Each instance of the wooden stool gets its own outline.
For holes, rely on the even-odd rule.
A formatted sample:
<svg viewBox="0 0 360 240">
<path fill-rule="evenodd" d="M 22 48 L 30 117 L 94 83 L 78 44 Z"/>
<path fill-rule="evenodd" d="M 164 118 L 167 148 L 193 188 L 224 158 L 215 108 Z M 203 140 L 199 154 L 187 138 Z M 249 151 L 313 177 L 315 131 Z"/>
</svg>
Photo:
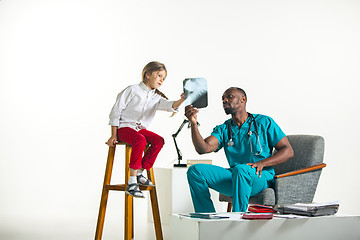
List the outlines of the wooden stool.
<svg viewBox="0 0 360 240">
<path fill-rule="evenodd" d="M 120 142 L 115 145 L 125 145 L 125 184 L 110 185 L 111 177 L 112 173 L 115 150 L 116 146 L 109 148 L 102 193 L 97 224 L 96 232 L 95 236 L 95 240 L 100 240 L 102 237 L 103 228 L 104 224 L 106 208 L 108 197 L 109 190 L 125 191 L 126 189 L 130 174 L 129 167 L 131 152 L 132 148 L 131 145 L 121 142 Z M 140 186 L 140 191 L 149 190 L 150 194 L 151 203 L 156 237 L 157 240 L 163 240 L 162 231 L 159 210 L 157 196 L 155 187 L 148 187 Z M 125 193 L 125 228 L 124 230 L 125 240 L 131 240 L 134 236 L 134 230 L 133 207 L 133 197 Z M 155 185 L 154 175 L 152 167 L 151 169 L 147 171 L 147 175 L 150 181 Z M 145 151 L 146 152 L 148 145 Z"/>
</svg>

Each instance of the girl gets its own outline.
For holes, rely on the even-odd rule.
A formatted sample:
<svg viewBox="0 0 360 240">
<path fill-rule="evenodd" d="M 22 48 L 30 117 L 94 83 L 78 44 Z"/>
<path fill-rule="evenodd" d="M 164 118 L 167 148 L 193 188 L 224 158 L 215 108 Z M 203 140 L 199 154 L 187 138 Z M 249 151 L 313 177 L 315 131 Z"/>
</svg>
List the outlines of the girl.
<svg viewBox="0 0 360 240">
<path fill-rule="evenodd" d="M 112 148 L 117 141 L 125 142 L 132 145 L 132 149 L 129 166 L 130 170 L 130 176 L 127 187 L 125 192 L 131 196 L 143 198 L 144 196 L 138 185 L 149 186 L 154 186 L 151 181 L 146 178 L 142 173 L 144 169 L 149 170 L 153 165 L 157 156 L 164 144 L 164 139 L 160 136 L 148 130 L 147 129 L 153 118 L 157 110 L 171 111 L 176 112 L 178 107 L 183 103 L 184 99 L 183 93 L 178 101 L 169 101 L 167 97 L 161 92 L 158 89 L 163 83 L 167 75 L 167 71 L 164 64 L 155 61 L 147 64 L 142 71 L 142 82 L 129 86 L 119 93 L 109 116 L 110 120 L 109 125 L 111 125 L 111 136 L 106 143 Z M 146 153 L 142 156 L 147 143 L 150 143 L 150 146 Z"/>
</svg>

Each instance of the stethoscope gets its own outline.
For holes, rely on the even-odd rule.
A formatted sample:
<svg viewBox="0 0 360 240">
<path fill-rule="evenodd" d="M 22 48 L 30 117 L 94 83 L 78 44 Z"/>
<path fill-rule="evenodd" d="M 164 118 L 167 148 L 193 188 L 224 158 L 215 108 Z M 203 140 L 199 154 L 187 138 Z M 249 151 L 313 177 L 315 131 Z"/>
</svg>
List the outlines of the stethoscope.
<svg viewBox="0 0 360 240">
<path fill-rule="evenodd" d="M 262 153 L 262 149 L 260 141 L 259 134 L 256 122 L 254 116 L 250 113 L 248 113 L 248 114 L 250 118 L 250 122 L 248 131 L 248 135 L 250 146 L 250 148 L 252 155 L 259 155 Z M 255 128 L 255 133 L 260 149 L 261 150 L 254 153 L 253 151 L 253 147 L 251 139 L 251 135 L 254 133 L 251 130 L 252 123 L 254 124 Z M 232 129 L 231 127 L 233 120 L 230 120 L 228 126 L 228 133 L 229 139 L 227 143 L 227 146 L 230 147 L 234 146 L 234 144 L 232 136 Z"/>
</svg>

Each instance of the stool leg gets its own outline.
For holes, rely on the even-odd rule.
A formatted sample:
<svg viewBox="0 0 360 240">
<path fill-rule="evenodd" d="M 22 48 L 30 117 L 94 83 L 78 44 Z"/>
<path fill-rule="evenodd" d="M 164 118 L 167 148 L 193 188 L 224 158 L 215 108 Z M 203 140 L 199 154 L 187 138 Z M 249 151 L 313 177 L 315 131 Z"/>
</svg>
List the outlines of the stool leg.
<svg viewBox="0 0 360 240">
<path fill-rule="evenodd" d="M 129 240 L 133 239 L 134 234 L 133 227 L 133 197 L 129 195 L 125 194 L 125 223 L 124 234 L 125 240 Z"/>
<path fill-rule="evenodd" d="M 124 234 L 125 240 L 129 240 L 133 239 L 134 235 L 133 213 L 133 212 L 133 197 L 125 193 L 125 222 Z M 130 171 L 129 166 L 132 147 L 127 145 L 126 147 L 125 154 L 125 183 L 126 187 L 129 179 L 130 173 Z"/>
<path fill-rule="evenodd" d="M 103 229 L 105 217 L 106 208 L 107 204 L 108 196 L 109 191 L 106 186 L 110 184 L 114 158 L 115 152 L 115 146 L 113 147 L 109 147 L 107 162 L 102 192 L 99 210 L 98 218 L 95 236 L 95 240 L 101 240 L 102 236 Z"/>
<path fill-rule="evenodd" d="M 154 187 L 148 191 L 150 191 L 151 204 L 155 230 L 156 239 L 159 240 L 163 240 L 162 229 L 161 225 L 160 214 L 158 205 L 158 201 L 156 191 L 156 187 Z M 148 177 L 153 184 L 156 185 L 153 171 L 153 168 L 151 168 L 148 172 L 147 170 Z"/>
</svg>

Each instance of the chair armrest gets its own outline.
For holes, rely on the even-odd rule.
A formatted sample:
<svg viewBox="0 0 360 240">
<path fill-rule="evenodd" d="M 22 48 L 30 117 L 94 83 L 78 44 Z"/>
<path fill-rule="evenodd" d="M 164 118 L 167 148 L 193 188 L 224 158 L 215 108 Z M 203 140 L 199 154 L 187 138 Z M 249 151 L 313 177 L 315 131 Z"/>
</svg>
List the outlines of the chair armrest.
<svg viewBox="0 0 360 240">
<path fill-rule="evenodd" d="M 322 164 L 319 164 L 304 168 L 297 170 L 292 171 L 287 173 L 276 175 L 275 174 L 274 178 L 280 178 L 294 175 L 298 174 L 312 171 L 324 168 L 325 166 L 326 168 L 326 164 L 324 163 L 320 163 Z"/>
</svg>

